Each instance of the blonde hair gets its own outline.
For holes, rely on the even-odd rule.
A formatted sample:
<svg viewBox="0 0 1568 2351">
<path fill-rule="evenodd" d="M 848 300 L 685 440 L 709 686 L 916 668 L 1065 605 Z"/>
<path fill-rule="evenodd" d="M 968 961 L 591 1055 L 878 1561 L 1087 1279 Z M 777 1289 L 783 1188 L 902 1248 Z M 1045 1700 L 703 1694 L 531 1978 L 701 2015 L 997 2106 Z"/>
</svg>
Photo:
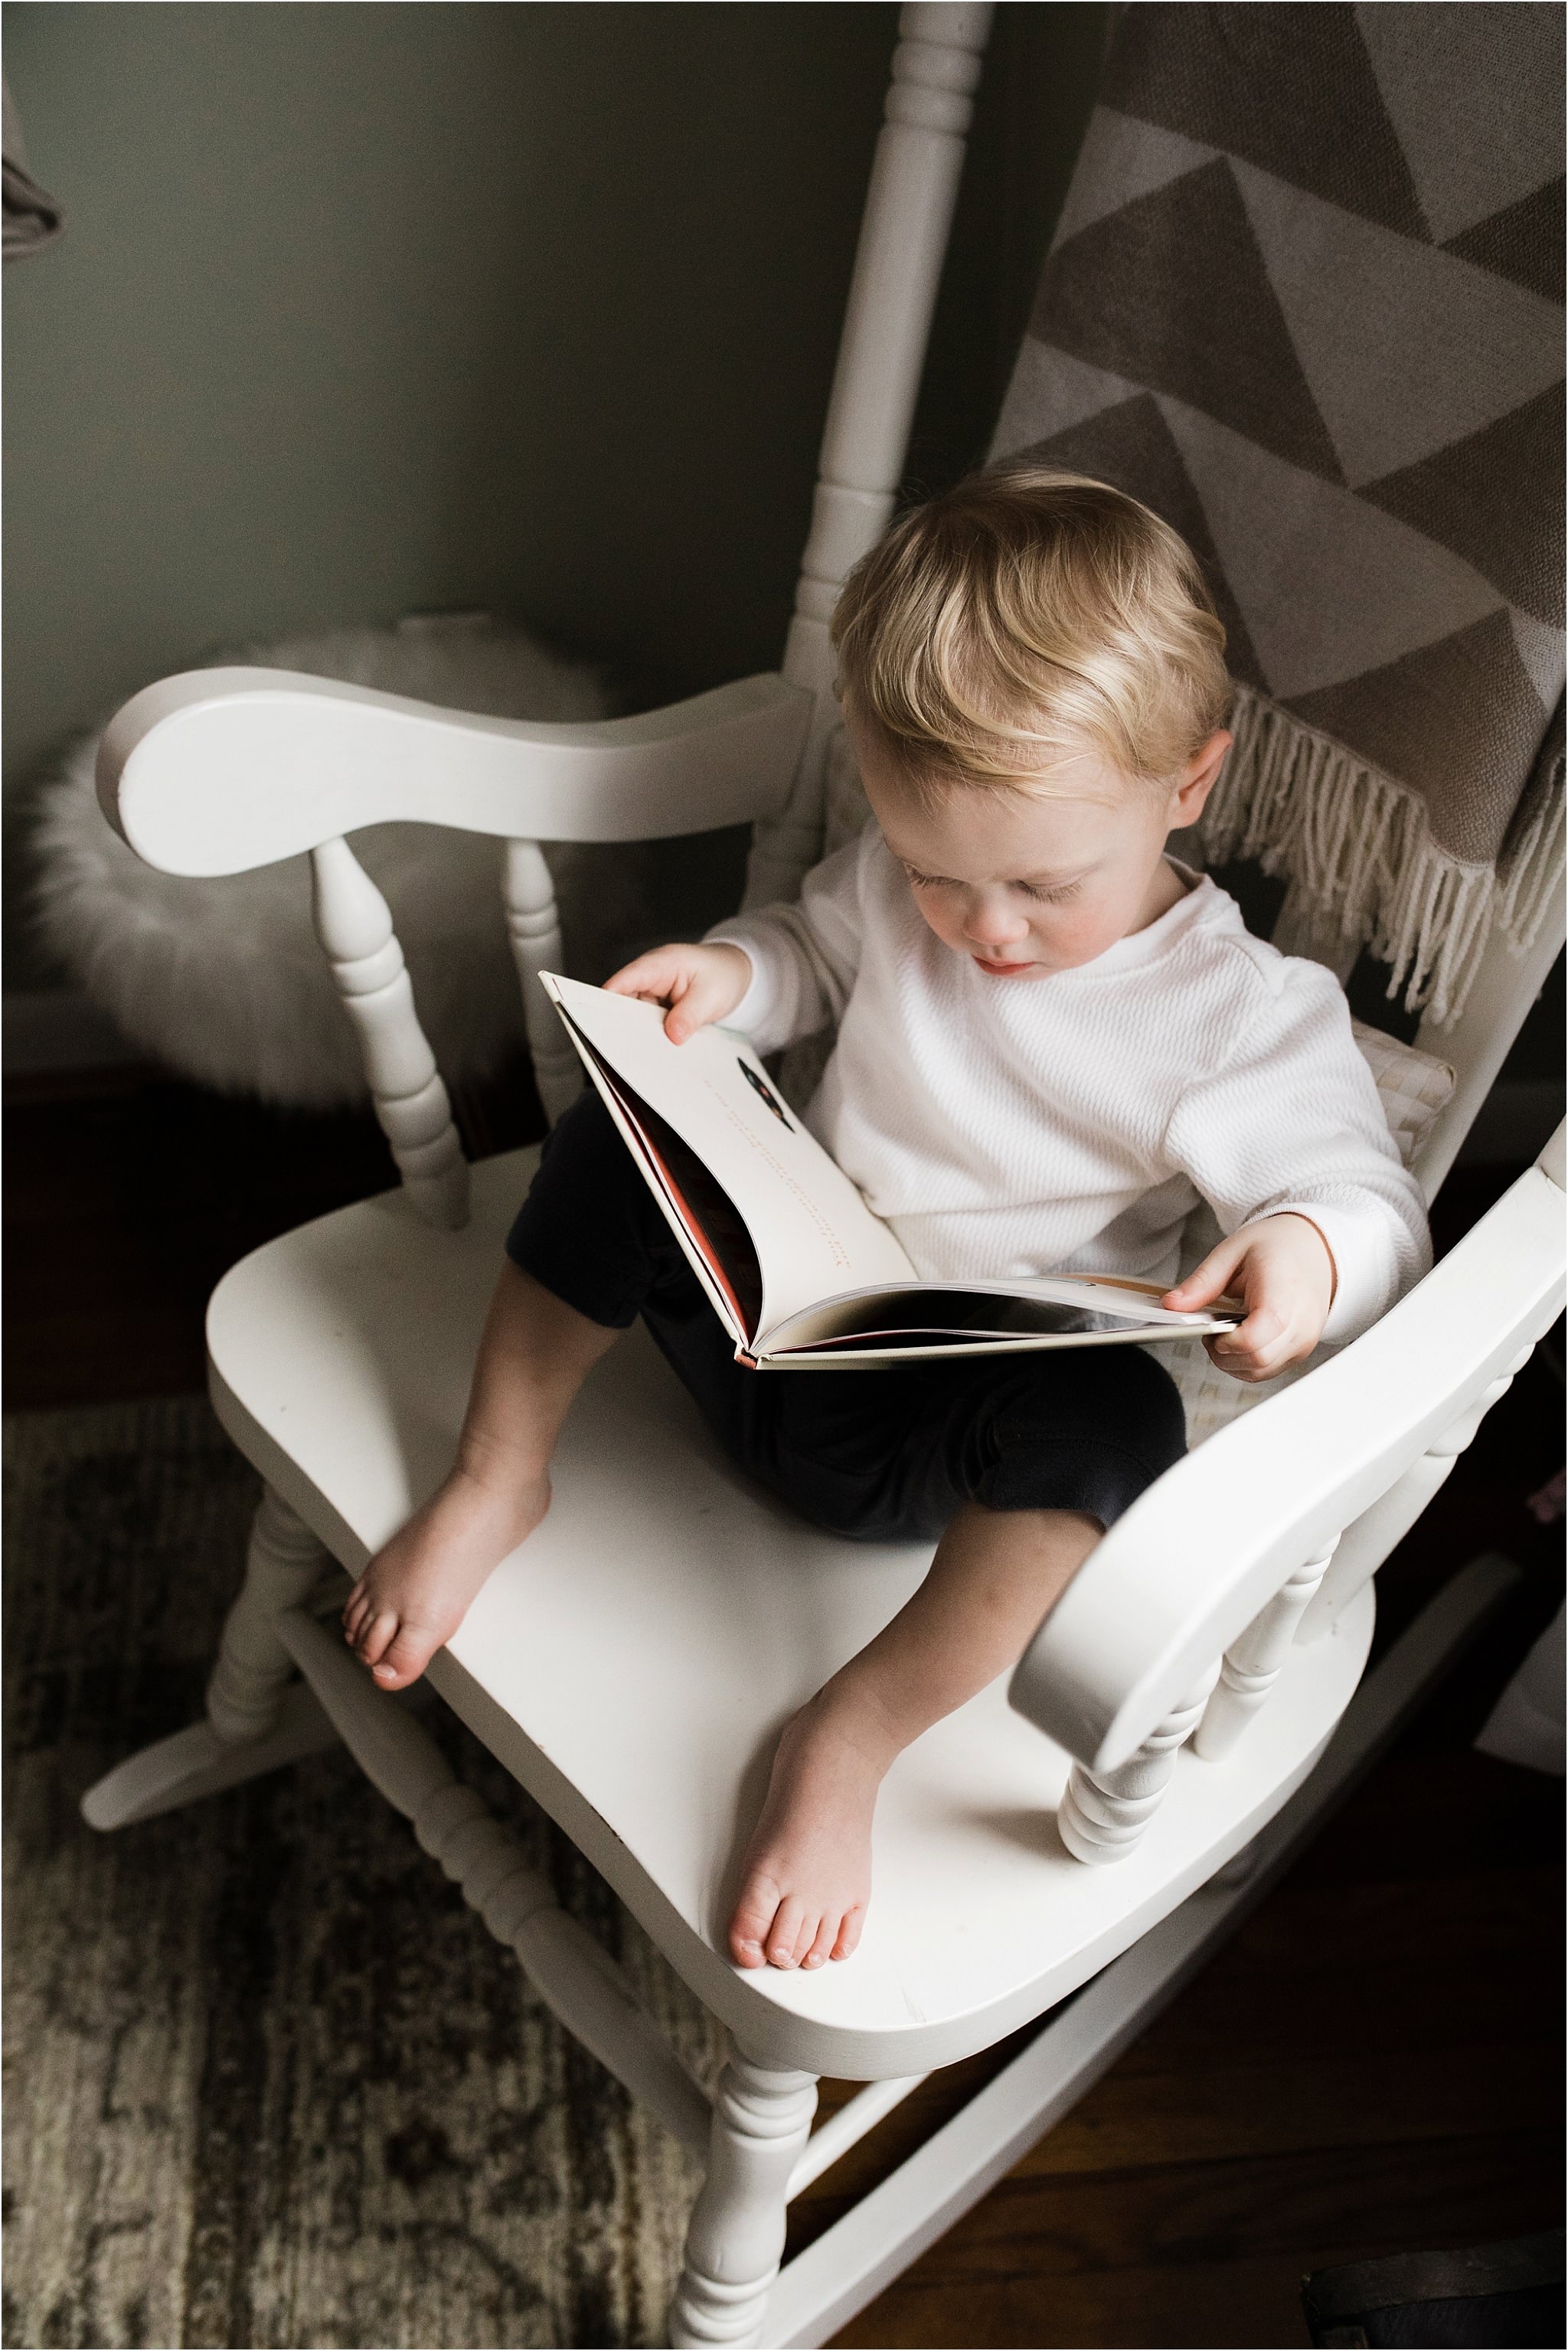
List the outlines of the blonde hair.
<svg viewBox="0 0 1568 2351">
<path fill-rule="evenodd" d="M 831 622 L 844 707 L 879 745 L 897 776 L 924 794 L 961 782 L 1016 787 L 1086 751 L 1098 751 L 1121 774 L 1152 781 L 1171 778 L 1227 719 L 1233 692 L 1224 662 L 1225 635 L 1191 550 L 1176 532 L 1136 500 L 1102 482 L 1020 461 L 989 467 L 903 517 L 848 577 Z"/>
</svg>

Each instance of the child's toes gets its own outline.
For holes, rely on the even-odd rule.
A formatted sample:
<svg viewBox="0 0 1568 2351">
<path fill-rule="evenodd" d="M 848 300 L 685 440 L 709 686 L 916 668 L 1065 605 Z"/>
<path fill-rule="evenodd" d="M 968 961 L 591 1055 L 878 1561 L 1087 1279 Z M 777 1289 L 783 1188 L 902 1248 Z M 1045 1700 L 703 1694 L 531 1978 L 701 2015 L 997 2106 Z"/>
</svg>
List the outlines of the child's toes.
<svg viewBox="0 0 1568 2351">
<path fill-rule="evenodd" d="M 839 1925 L 839 1930 L 830 1954 L 832 1960 L 843 1960 L 852 1955 L 860 1940 L 864 1914 L 862 1906 L 856 1905 L 845 1913 Z"/>
<path fill-rule="evenodd" d="M 346 1637 L 351 1646 L 355 1645 L 371 1612 L 371 1604 L 368 1595 L 361 1588 L 356 1587 L 344 1607 L 341 1617 Z"/>
<path fill-rule="evenodd" d="M 779 1906 L 780 1890 L 771 1878 L 759 1875 L 747 1881 L 731 1920 L 728 1934 L 731 1955 L 739 1966 L 751 1968 L 764 1966 L 768 1956 L 766 1944 Z"/>
<path fill-rule="evenodd" d="M 397 1613 L 391 1608 L 377 1610 L 367 1604 L 349 1638 L 350 1648 L 358 1648 L 365 1665 L 376 1665 L 391 1645 L 397 1630 Z"/>
<path fill-rule="evenodd" d="M 375 1660 L 371 1660 L 373 1679 L 389 1689 L 405 1687 L 422 1675 L 440 1641 L 430 1633 L 405 1624 L 398 1624 L 395 1635 Z"/>
<path fill-rule="evenodd" d="M 831 1957 L 839 1921 L 835 1914 L 821 1920 L 809 1946 L 799 1962 L 803 1969 L 813 1970 L 825 1964 Z"/>
<path fill-rule="evenodd" d="M 780 1905 L 765 1943 L 769 1965 L 787 1970 L 795 1967 L 800 1949 L 808 1945 L 817 1925 L 816 1918 L 807 1919 L 803 1905 L 796 1896 L 789 1895 Z"/>
</svg>

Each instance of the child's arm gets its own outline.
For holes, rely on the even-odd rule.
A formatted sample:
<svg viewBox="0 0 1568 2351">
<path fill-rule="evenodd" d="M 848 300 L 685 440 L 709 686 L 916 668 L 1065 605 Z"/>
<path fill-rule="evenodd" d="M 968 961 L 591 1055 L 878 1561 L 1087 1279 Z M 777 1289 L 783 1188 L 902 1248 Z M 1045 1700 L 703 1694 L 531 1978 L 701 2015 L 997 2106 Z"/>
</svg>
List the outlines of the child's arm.
<svg viewBox="0 0 1568 2351">
<path fill-rule="evenodd" d="M 611 977 L 607 989 L 668 1005 L 665 1032 L 679 1044 L 706 1024 L 730 1019 L 762 1052 L 771 1052 L 839 1020 L 859 967 L 861 931 L 858 875 L 863 841 L 858 839 L 807 873 L 799 904 L 767 907 L 723 923 L 701 945 L 673 945 L 652 950 Z"/>
<path fill-rule="evenodd" d="M 734 1026 L 743 1030 L 760 1052 L 770 1052 L 839 1022 L 860 968 L 864 925 L 860 884 L 863 860 L 874 838 L 862 834 L 811 870 L 805 877 L 799 903 L 747 912 L 714 927 L 707 943 L 742 948 L 752 967 L 752 984 L 735 1011 Z"/>
<path fill-rule="evenodd" d="M 1293 959 L 1260 969 L 1250 1006 L 1239 1006 L 1234 1039 L 1217 1066 L 1187 1085 L 1166 1133 L 1166 1151 L 1211 1206 L 1227 1238 L 1168 1299 L 1173 1307 L 1195 1309 L 1230 1287 L 1243 1295 L 1249 1311 L 1239 1329 L 1207 1343 L 1213 1361 L 1243 1380 L 1266 1379 L 1309 1353 L 1320 1339 L 1341 1344 L 1367 1327 L 1430 1266 L 1430 1247 L 1420 1189 L 1402 1165 L 1369 1069 L 1354 1042 L 1343 993 L 1327 971 Z"/>
</svg>

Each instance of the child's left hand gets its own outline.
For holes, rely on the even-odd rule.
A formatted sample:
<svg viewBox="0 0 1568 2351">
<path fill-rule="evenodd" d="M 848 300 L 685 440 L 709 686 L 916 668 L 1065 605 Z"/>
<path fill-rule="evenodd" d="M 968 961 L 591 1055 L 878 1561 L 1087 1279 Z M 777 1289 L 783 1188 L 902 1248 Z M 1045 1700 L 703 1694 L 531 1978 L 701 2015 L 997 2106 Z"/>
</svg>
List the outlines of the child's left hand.
<svg viewBox="0 0 1568 2351">
<path fill-rule="evenodd" d="M 1160 1303 L 1169 1311 L 1199 1311 L 1230 1290 L 1245 1302 L 1247 1316 L 1235 1329 L 1206 1338 L 1206 1351 L 1218 1367 L 1245 1383 L 1263 1382 L 1310 1353 L 1319 1341 L 1333 1298 L 1337 1278 L 1332 1253 L 1317 1227 L 1303 1216 L 1286 1211 L 1242 1227 L 1222 1241 L 1178 1287 L 1166 1294 Z"/>
</svg>

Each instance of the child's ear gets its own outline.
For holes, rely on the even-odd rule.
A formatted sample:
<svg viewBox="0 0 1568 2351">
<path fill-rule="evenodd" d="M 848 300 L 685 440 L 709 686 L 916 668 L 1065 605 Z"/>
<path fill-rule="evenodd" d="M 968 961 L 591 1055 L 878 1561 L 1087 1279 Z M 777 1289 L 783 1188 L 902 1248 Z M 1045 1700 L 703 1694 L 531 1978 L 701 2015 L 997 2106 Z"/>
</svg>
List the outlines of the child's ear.
<svg viewBox="0 0 1568 2351">
<path fill-rule="evenodd" d="M 1215 784 L 1233 738 L 1228 730 L 1218 729 L 1200 747 L 1179 777 L 1174 797 L 1174 827 L 1188 828 L 1197 821 Z"/>
</svg>

